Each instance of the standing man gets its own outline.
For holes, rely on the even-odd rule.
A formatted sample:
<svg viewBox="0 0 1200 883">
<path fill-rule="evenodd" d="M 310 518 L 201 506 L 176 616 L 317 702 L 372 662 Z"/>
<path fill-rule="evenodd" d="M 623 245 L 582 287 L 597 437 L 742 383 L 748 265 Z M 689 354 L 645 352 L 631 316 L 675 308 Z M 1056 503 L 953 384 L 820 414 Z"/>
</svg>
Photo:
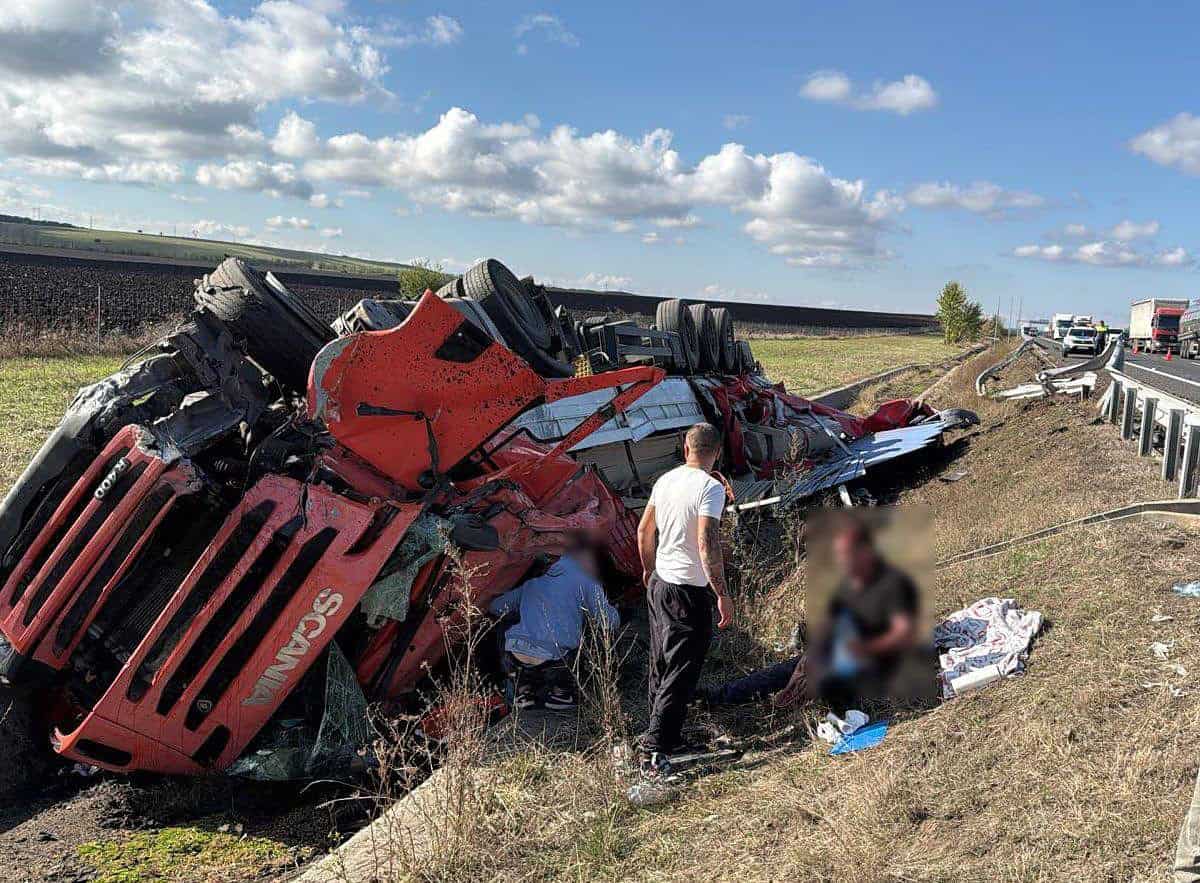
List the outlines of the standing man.
<svg viewBox="0 0 1200 883">
<path fill-rule="evenodd" d="M 725 501 L 725 486 L 710 475 L 721 450 L 720 434 L 711 424 L 699 423 L 688 429 L 684 445 L 685 463 L 658 478 L 638 528 L 638 543 L 648 597 L 651 650 L 649 681 L 650 722 L 640 741 L 644 769 L 650 772 L 670 772 L 665 756 L 678 751 L 687 707 L 696 686 L 712 636 L 712 598 L 715 593 L 720 629 L 732 622 L 732 606 L 727 593 L 719 535 L 720 519 Z"/>
</svg>

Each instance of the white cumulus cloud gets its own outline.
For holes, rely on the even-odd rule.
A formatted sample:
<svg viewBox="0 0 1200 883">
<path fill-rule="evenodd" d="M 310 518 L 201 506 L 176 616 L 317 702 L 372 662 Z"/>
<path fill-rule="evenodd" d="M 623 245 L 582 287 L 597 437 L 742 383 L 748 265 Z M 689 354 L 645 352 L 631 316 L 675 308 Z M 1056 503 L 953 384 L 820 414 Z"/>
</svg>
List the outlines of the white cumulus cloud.
<svg viewBox="0 0 1200 883">
<path fill-rule="evenodd" d="M 1041 245 L 1031 244 L 1019 246 L 1012 251 L 1014 257 L 1040 260 L 1054 263 L 1075 264 L 1112 268 L 1175 268 L 1195 266 L 1196 257 L 1183 248 L 1179 247 L 1158 251 L 1141 251 L 1126 242 L 1110 239 L 1102 239 L 1085 243 L 1073 248 L 1058 244 Z"/>
<path fill-rule="evenodd" d="M 219 238 L 235 240 L 243 240 L 251 235 L 251 229 L 243 225 L 232 225 L 212 220 L 198 220 L 191 225 L 191 234 L 196 237 L 203 238 Z"/>
<path fill-rule="evenodd" d="M 1043 207 L 1046 203 L 1046 198 L 1028 191 L 1008 189 L 989 181 L 975 181 L 965 186 L 944 182 L 927 182 L 916 185 L 904 195 L 909 205 L 924 208 L 947 208 L 958 209 L 993 218 L 999 218 L 1015 212 Z"/>
<path fill-rule="evenodd" d="M 837 178 L 815 160 L 792 152 L 753 154 L 735 142 L 689 166 L 672 147 L 672 133 L 659 128 L 636 139 L 612 130 L 583 134 L 563 125 L 543 134 L 532 119 L 514 123 L 486 123 L 465 109 L 452 108 L 431 128 L 420 133 L 373 138 L 354 132 L 330 136 L 302 165 L 302 175 L 309 181 L 355 187 L 383 187 L 400 190 L 417 205 L 481 216 L 509 218 L 536 225 L 632 233 L 644 226 L 668 228 L 698 226 L 703 209 L 719 208 L 744 217 L 743 231 L 794 266 L 847 267 L 887 255 L 877 238 L 904 206 L 902 200 L 887 191 L 869 192 L 864 181 Z"/>
<path fill-rule="evenodd" d="M 224 190 L 260 191 L 272 196 L 287 195 L 308 200 L 313 194 L 312 184 L 300 177 L 295 166 L 289 162 L 269 163 L 259 160 L 235 160 L 224 164 L 202 164 L 196 171 L 196 181 L 203 185 Z"/>
<path fill-rule="evenodd" d="M 263 0 L 230 13 L 207 0 L 128 0 L 22 0 L 0 15 L 0 155 L 15 160 L 61 163 L 47 172 L 135 183 L 172 182 L 180 178 L 148 163 L 224 162 L 261 156 L 269 147 L 284 157 L 305 151 L 307 132 L 288 114 L 271 144 L 259 127 L 259 114 L 279 103 L 319 101 L 349 103 L 390 95 L 382 82 L 389 68 L 384 51 L 396 29 L 363 27 L 340 0 Z M 461 25 L 447 16 L 433 16 L 411 31 L 424 43 L 446 46 L 461 37 Z"/>
<path fill-rule="evenodd" d="M 1191 175 L 1200 175 L 1200 118 L 1184 111 L 1167 121 L 1136 136 L 1130 142 L 1130 149 L 1161 165 L 1175 167 Z"/>
<path fill-rule="evenodd" d="M 634 285 L 631 277 L 627 276 L 589 272 L 583 276 L 566 284 L 566 287 L 574 287 L 597 290 L 628 290 Z"/>
<path fill-rule="evenodd" d="M 810 74 L 801 90 L 801 96 L 814 101 L 840 104 L 861 110 L 885 111 L 903 115 L 934 108 L 938 103 L 938 95 L 928 80 L 915 74 L 908 74 L 898 80 L 889 82 L 877 81 L 868 89 L 857 89 L 852 81 L 845 73 L 835 70 L 821 70 Z"/>
<path fill-rule="evenodd" d="M 280 229 L 287 228 L 299 230 L 306 230 L 312 228 L 312 223 L 309 219 L 295 216 L 287 217 L 281 215 L 277 215 L 266 219 L 265 223 L 268 228 L 273 229 Z"/>
<path fill-rule="evenodd" d="M 559 16 L 543 12 L 524 16 L 514 28 L 514 36 L 522 41 L 532 35 L 537 35 L 545 40 L 571 48 L 578 48 L 582 44 L 577 35 L 570 31 Z M 524 55 L 528 50 L 528 44 L 523 42 L 518 45 L 518 53 Z"/>
</svg>

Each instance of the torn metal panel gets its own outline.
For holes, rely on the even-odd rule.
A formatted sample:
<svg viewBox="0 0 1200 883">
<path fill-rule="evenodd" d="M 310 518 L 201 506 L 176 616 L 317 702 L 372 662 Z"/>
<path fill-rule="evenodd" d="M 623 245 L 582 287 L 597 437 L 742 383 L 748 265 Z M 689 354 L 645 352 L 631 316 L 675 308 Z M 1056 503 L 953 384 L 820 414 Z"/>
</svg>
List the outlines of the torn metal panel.
<svg viewBox="0 0 1200 883">
<path fill-rule="evenodd" d="M 849 443 L 848 446 L 854 456 L 860 457 L 865 468 L 871 468 L 889 460 L 895 459 L 925 448 L 937 442 L 946 429 L 940 421 L 899 429 L 881 431 Z"/>
<path fill-rule="evenodd" d="M 1093 372 L 1088 372 L 1080 376 L 1056 380 L 1052 379 L 1043 382 L 1023 384 L 1007 390 L 1000 391 L 994 394 L 996 399 L 1014 400 L 1040 398 L 1055 394 L 1068 394 L 1089 393 L 1095 386 L 1097 375 Z"/>
<path fill-rule="evenodd" d="M 685 428 L 704 420 L 704 412 L 690 384 L 685 378 L 669 377 L 648 392 L 634 405 L 612 419 L 570 450 L 581 451 L 601 446 L 639 440 L 654 433 Z M 547 442 L 556 441 L 564 437 L 585 419 L 613 398 L 616 392 L 610 389 L 567 398 L 531 409 L 511 424 L 515 430 L 525 429 L 536 439 Z"/>
<path fill-rule="evenodd" d="M 939 443 L 944 432 L 979 420 L 972 412 L 955 409 L 913 426 L 876 432 L 845 443 L 846 453 L 838 453 L 814 465 L 801 476 L 785 481 L 774 481 L 774 494 L 765 497 L 767 485 L 762 482 L 748 483 L 745 498 L 740 493 L 733 509 L 738 510 L 778 504 L 787 507 L 822 491 L 864 477 L 871 468 L 927 448 Z M 735 494 L 739 486 L 735 483 Z"/>
<path fill-rule="evenodd" d="M 335 340 L 322 349 L 314 363 L 308 398 L 309 418 L 323 421 L 336 440 L 406 490 L 431 490 L 442 477 L 540 399 L 552 403 L 572 397 L 621 388 L 599 412 L 579 421 L 559 444 L 573 445 L 608 419 L 626 409 L 663 379 L 665 372 L 655 368 L 630 368 L 587 377 L 548 381 L 533 371 L 527 362 L 489 337 L 480 327 L 431 293 L 426 294 L 406 321 L 391 331 L 362 333 Z"/>
<path fill-rule="evenodd" d="M 413 304 L 405 301 L 368 298 L 364 298 L 332 322 L 332 328 L 340 336 L 366 331 L 381 331 L 393 328 L 402 323 L 412 310 Z"/>
</svg>

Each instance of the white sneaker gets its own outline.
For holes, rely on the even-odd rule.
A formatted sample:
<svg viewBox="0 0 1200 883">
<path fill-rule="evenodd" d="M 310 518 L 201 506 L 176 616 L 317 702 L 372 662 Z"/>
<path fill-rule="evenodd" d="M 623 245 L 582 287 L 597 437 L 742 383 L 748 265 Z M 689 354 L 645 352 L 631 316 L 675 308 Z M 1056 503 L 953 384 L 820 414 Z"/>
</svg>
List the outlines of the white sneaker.
<svg viewBox="0 0 1200 883">
<path fill-rule="evenodd" d="M 827 721 L 842 735 L 851 735 L 867 723 L 870 717 L 858 709 L 852 709 L 847 712 L 845 719 L 840 718 L 835 714 L 831 712 L 827 714 Z"/>
<path fill-rule="evenodd" d="M 828 721 L 823 721 L 818 726 L 816 731 L 819 738 L 832 745 L 836 745 L 842 738 L 842 733 L 835 725 Z"/>
</svg>

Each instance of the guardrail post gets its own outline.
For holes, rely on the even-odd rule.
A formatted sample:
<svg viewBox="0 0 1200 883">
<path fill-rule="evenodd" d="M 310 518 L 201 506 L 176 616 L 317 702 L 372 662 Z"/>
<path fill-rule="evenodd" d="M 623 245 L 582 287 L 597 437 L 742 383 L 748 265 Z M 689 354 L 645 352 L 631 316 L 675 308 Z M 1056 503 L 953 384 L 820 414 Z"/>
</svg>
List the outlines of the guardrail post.
<svg viewBox="0 0 1200 883">
<path fill-rule="evenodd" d="M 1109 422 L 1114 425 L 1118 424 L 1120 419 L 1123 385 L 1121 381 L 1114 378 L 1111 384 L 1111 390 L 1108 414 L 1106 415 Z"/>
<path fill-rule="evenodd" d="M 1133 424 L 1137 403 L 1137 389 L 1133 387 L 1126 387 L 1124 391 L 1125 395 L 1121 426 L 1121 439 L 1126 441 L 1132 439 L 1133 435 Z"/>
<path fill-rule="evenodd" d="M 1186 419 L 1186 428 L 1182 462 L 1179 472 L 1179 498 L 1190 497 L 1194 495 L 1196 480 L 1197 463 L 1200 458 L 1200 420 L 1192 415 L 1188 415 Z"/>
<path fill-rule="evenodd" d="M 1164 441 L 1164 454 L 1162 468 L 1162 480 L 1167 481 L 1174 480 L 1176 476 L 1183 425 L 1184 413 L 1183 408 L 1170 408 L 1168 412 L 1168 422 L 1166 434 Z"/>
<path fill-rule="evenodd" d="M 1153 434 L 1155 426 L 1156 409 L 1158 397 L 1146 396 L 1143 400 L 1142 419 L 1140 428 L 1139 447 L 1139 456 L 1149 456 L 1152 449 Z"/>
</svg>

